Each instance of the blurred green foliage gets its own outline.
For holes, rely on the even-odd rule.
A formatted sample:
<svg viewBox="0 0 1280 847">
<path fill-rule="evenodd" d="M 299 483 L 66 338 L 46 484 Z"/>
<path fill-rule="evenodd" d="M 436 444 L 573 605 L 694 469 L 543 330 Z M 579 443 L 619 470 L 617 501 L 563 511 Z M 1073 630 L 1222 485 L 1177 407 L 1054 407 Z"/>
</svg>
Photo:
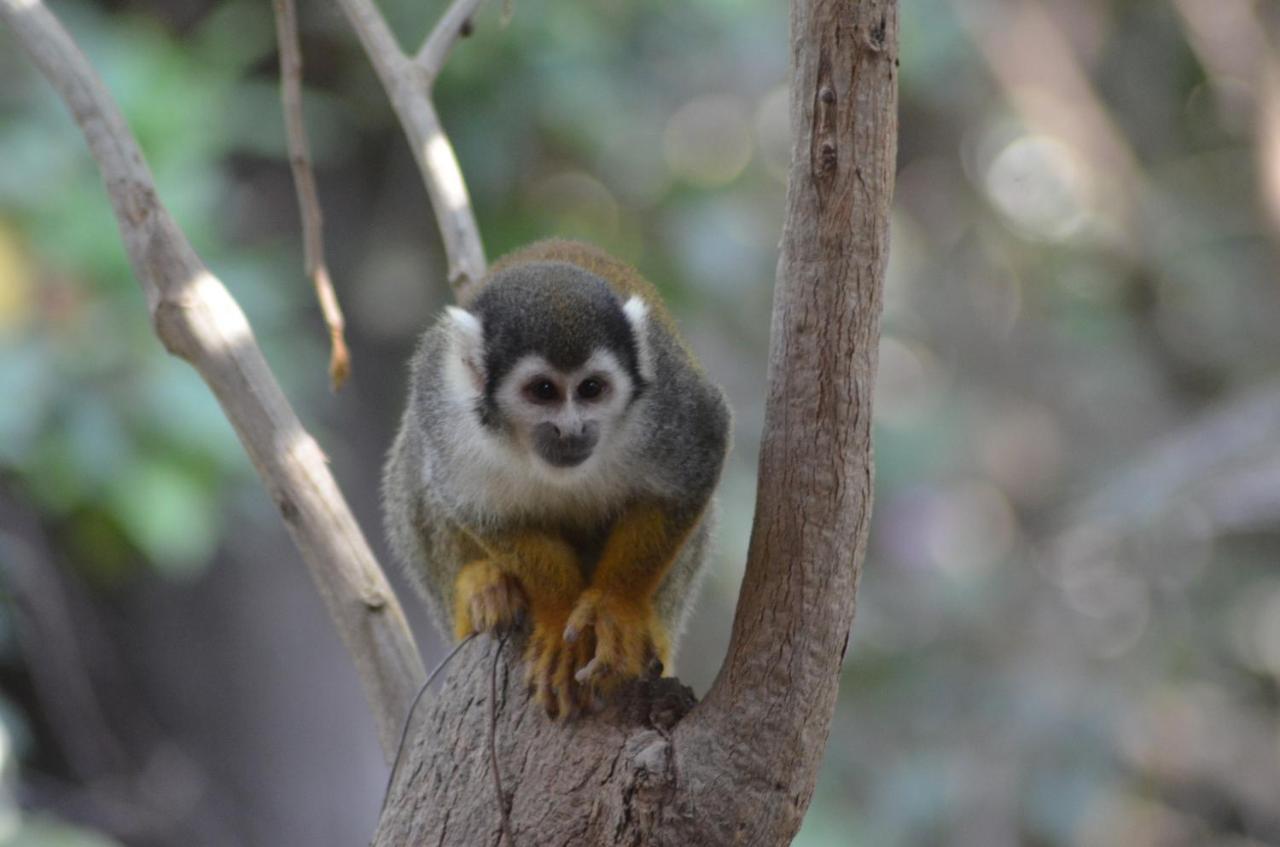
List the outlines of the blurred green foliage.
<svg viewBox="0 0 1280 847">
<path fill-rule="evenodd" d="M 0 406 L 0 464 L 38 503 L 65 526 L 76 560 L 95 577 L 110 578 L 137 559 L 129 551 L 138 550 L 157 566 L 180 573 L 207 560 L 221 531 L 216 503 L 228 479 L 245 471 L 244 457 L 214 400 L 184 365 L 163 355 L 150 327 L 143 298 L 129 268 L 99 175 L 62 104 L 28 67 L 6 33 L 3 63 L 9 81 L 0 100 L 0 144 L 7 162 L 0 179 L 0 385 L 6 397 L 23 399 Z M 256 289 L 266 295 L 250 297 L 260 331 L 283 306 L 271 292 L 271 250 L 234 248 L 222 222 L 226 202 L 225 159 L 243 146 L 222 120 L 249 62 L 270 54 L 271 30 L 241 30 L 261 37 L 233 38 L 226 12 L 213 18 L 199 37 L 182 41 L 143 15 L 106 16 L 84 5 L 58 10 L 112 90 L 147 155 L 164 199 L 203 255 L 228 273 L 239 293 Z"/>
<path fill-rule="evenodd" d="M 1280 795 L 1280 498 L 1277 263 L 1280 143 L 1265 117 L 1279 98 L 1264 73 L 1277 23 L 1265 4 L 1224 3 L 1225 42 L 1204 31 L 1195 0 L 1104 0 L 1075 4 L 925 0 L 901 5 L 901 153 L 876 407 L 878 505 L 836 724 L 800 845 L 1251 845 L 1277 843 L 1273 799 Z M 465 171 L 491 257 L 543 235 L 587 237 L 637 264 L 669 296 L 710 372 L 726 385 L 736 411 L 736 450 L 723 489 L 722 554 L 680 670 L 703 686 L 718 665 L 750 526 L 772 285 L 788 161 L 785 4 L 748 0 L 704 2 L 519 0 L 506 26 L 499 3 L 484 10 L 437 85 L 438 105 Z M 229 535 L 221 517 L 228 498 L 255 485 L 233 434 L 196 375 L 156 344 L 91 161 L 62 106 L 0 31 L 0 399 L 0 459 L 0 483 L 34 503 L 57 530 L 60 552 L 99 584 L 119 584 L 148 564 L 173 577 L 196 572 Z M 57 9 L 116 94 L 155 171 L 162 195 L 202 254 L 242 303 L 286 389 L 338 457 L 357 448 L 325 436 L 323 337 L 302 273 L 275 86 L 270 8 L 236 0 L 185 13 L 60 2 Z M 399 406 L 399 362 L 443 295 L 437 241 L 403 140 L 371 70 L 332 4 L 303 7 L 310 124 L 338 287 L 357 343 L 351 417 L 389 423 Z M 383 4 L 405 47 L 417 46 L 431 19 L 420 3 Z"/>
</svg>

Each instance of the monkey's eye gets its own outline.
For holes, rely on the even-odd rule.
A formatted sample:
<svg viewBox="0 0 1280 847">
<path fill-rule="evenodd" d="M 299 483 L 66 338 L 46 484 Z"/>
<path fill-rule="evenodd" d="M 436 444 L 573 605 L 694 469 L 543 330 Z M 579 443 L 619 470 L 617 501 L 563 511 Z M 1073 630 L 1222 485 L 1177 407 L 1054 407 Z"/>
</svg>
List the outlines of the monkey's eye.
<svg viewBox="0 0 1280 847">
<path fill-rule="evenodd" d="M 533 401 L 539 403 L 549 403 L 557 401 L 560 395 L 558 387 L 550 380 L 543 377 L 536 377 L 527 384 L 524 389 L 525 394 Z"/>
<path fill-rule="evenodd" d="M 584 400 L 592 400 L 601 396 L 607 388 L 607 384 L 603 380 L 595 378 L 588 378 L 580 383 L 577 389 L 578 397 Z"/>
</svg>

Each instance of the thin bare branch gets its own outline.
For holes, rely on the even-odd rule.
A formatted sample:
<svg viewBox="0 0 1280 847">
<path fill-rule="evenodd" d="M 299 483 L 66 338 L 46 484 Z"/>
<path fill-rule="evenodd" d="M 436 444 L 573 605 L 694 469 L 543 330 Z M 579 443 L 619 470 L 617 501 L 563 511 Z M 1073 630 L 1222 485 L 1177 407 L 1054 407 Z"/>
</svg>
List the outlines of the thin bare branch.
<svg viewBox="0 0 1280 847">
<path fill-rule="evenodd" d="M 447 9 L 414 58 L 414 61 L 430 84 L 434 82 L 443 68 L 454 45 L 466 33 L 474 15 L 485 0 L 458 0 Z"/>
<path fill-rule="evenodd" d="M 463 176 L 452 146 L 444 132 L 431 99 L 432 79 L 416 61 L 406 56 L 371 0 L 337 0 L 350 24 L 354 28 L 390 99 L 408 139 L 429 195 L 448 261 L 448 278 L 458 300 L 465 303 L 471 286 L 483 277 L 486 267 L 483 245 Z M 434 40 L 439 46 L 432 49 L 432 55 L 439 54 L 442 64 L 462 25 L 450 35 L 445 23 L 458 17 L 460 8 L 471 6 L 476 0 L 455 0 L 423 48 L 424 53 Z"/>
<path fill-rule="evenodd" d="M 388 761 L 393 754 L 401 721 L 425 671 L 400 606 L 328 469 L 325 456 L 297 418 L 261 354 L 245 315 L 220 281 L 209 272 L 159 200 L 152 175 L 114 100 L 77 46 L 41 0 L 0 0 L 0 16 L 14 32 L 18 42 L 61 95 L 82 131 L 101 172 L 134 271 L 146 296 L 156 333 L 167 350 L 192 364 L 212 389 L 279 510 L 358 669 Z"/>
<path fill-rule="evenodd" d="M 290 163 L 302 219 L 305 269 L 313 284 L 331 340 L 331 354 L 329 371 L 332 389 L 338 391 L 350 374 L 350 355 L 344 339 L 345 322 L 331 280 L 325 257 L 323 238 L 323 218 L 313 171 L 302 105 L 302 61 L 295 1 L 291 0 L 273 0 L 281 71 L 281 93 Z"/>
</svg>

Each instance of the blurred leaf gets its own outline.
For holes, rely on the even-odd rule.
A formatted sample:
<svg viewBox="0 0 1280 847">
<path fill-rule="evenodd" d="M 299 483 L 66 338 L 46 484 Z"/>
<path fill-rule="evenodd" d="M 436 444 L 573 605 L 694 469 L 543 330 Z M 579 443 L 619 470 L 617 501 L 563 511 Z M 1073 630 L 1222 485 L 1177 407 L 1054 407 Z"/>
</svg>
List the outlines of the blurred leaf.
<svg viewBox="0 0 1280 847">
<path fill-rule="evenodd" d="M 156 565 L 173 575 L 187 575 L 200 566 L 212 555 L 220 525 L 219 512 L 212 491 L 197 479 L 172 465 L 156 462 L 140 462 L 127 467 L 111 487 L 110 499 L 124 526 Z"/>
<path fill-rule="evenodd" d="M 0 818 L 0 847 L 120 847 L 119 842 L 97 833 L 61 822 L 51 817 L 42 815 L 27 819 L 20 819 L 16 810 L 12 810 L 10 819 Z M 0 810 L 0 816 L 7 814 Z"/>
</svg>

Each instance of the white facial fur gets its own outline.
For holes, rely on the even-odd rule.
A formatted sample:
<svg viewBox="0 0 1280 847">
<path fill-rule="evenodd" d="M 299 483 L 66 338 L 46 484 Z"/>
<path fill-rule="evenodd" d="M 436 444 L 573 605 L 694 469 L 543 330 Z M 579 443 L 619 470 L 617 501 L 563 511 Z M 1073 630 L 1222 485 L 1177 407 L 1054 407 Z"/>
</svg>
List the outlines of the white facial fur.
<svg viewBox="0 0 1280 847">
<path fill-rule="evenodd" d="M 445 323 L 450 342 L 443 375 L 456 426 L 451 430 L 449 448 L 452 453 L 450 488 L 457 499 L 473 501 L 477 507 L 509 514 L 607 510 L 622 500 L 643 474 L 637 469 L 628 469 L 628 407 L 637 388 L 632 378 L 611 350 L 597 349 L 582 366 L 565 373 L 557 369 L 538 355 L 529 355 L 518 361 L 497 387 L 494 398 L 506 431 L 497 433 L 481 425 L 474 412 L 484 393 L 484 333 L 478 318 L 465 310 L 449 307 Z M 586 424 L 594 427 L 598 437 L 592 453 L 580 464 L 560 468 L 545 461 L 532 447 L 534 427 L 547 422 L 570 432 Z M 623 307 L 639 341 L 641 378 L 653 372 L 646 331 L 647 310 L 637 297 Z M 535 402 L 526 389 L 534 377 L 545 377 L 557 385 L 559 400 L 553 403 Z M 578 386 L 588 378 L 599 379 L 608 386 L 601 396 L 588 401 L 578 396 Z"/>
<path fill-rule="evenodd" d="M 510 425 L 513 437 L 520 446 L 532 452 L 532 432 L 539 424 L 550 423 L 565 431 L 580 431 L 584 426 L 596 428 L 598 439 L 591 456 L 583 464 L 590 464 L 601 451 L 607 451 L 635 389 L 633 382 L 611 351 L 601 349 L 594 352 L 581 367 L 567 372 L 556 369 L 540 356 L 532 355 L 520 359 L 499 385 L 495 393 L 495 400 L 504 421 Z M 558 401 L 540 404 L 529 397 L 526 388 L 531 382 L 547 380 L 557 387 Z M 589 378 L 597 381 L 606 388 L 598 397 L 588 400 L 578 396 L 578 387 Z M 575 468 L 555 468 L 549 465 L 547 469 L 559 476 Z"/>
</svg>

